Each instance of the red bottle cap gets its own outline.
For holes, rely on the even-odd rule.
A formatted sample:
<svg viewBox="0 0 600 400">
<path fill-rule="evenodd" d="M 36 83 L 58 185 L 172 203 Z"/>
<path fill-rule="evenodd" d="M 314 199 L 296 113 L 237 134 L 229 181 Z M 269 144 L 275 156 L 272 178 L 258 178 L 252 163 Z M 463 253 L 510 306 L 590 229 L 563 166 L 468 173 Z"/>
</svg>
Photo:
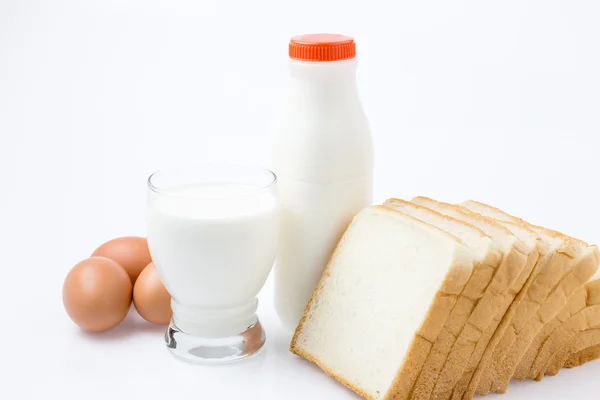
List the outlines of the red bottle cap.
<svg viewBox="0 0 600 400">
<path fill-rule="evenodd" d="M 293 37 L 290 41 L 289 46 L 289 57 L 296 60 L 318 62 L 337 61 L 351 59 L 356 56 L 356 48 L 354 39 L 348 36 L 337 34 L 307 34 Z"/>
</svg>

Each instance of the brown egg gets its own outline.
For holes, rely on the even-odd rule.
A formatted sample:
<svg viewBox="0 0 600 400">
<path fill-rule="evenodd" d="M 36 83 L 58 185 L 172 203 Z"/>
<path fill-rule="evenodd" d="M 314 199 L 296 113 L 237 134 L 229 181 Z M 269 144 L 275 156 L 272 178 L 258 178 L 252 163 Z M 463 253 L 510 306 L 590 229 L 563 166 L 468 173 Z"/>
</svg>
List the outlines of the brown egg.
<svg viewBox="0 0 600 400">
<path fill-rule="evenodd" d="M 102 257 L 91 257 L 80 262 L 71 269 L 66 278 L 63 287 L 63 301 L 66 312 L 73 321 L 84 330 L 92 332 L 102 332 L 117 326 L 127 315 L 132 299 L 132 283 L 126 271 L 117 263 L 110 259 Z"/>
<path fill-rule="evenodd" d="M 132 283 L 134 284 L 139 275 L 146 266 L 152 261 L 150 255 L 146 238 L 133 236 L 129 237 L 123 237 L 110 240 L 103 244 L 94 251 L 92 256 L 99 256 L 109 258 L 115 261 L 123 267 L 128 273 Z"/>
<path fill-rule="evenodd" d="M 167 324 L 171 321 L 172 312 L 170 304 L 171 297 L 162 283 L 153 263 L 150 263 L 142 272 L 139 276 L 134 287 L 133 294 L 134 304 L 136 309 L 142 318 L 149 322 L 156 324 Z"/>
</svg>

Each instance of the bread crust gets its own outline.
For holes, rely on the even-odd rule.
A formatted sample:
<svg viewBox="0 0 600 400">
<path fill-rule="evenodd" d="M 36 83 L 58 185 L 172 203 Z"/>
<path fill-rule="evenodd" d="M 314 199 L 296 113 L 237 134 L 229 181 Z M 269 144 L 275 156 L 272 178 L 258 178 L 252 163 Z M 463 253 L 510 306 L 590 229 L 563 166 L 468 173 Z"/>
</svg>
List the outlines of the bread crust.
<svg viewBox="0 0 600 400">
<path fill-rule="evenodd" d="M 517 264 L 518 268 L 509 268 L 504 270 L 512 273 L 509 279 L 500 279 L 496 282 L 502 282 L 502 289 L 497 289 L 495 294 L 492 298 L 493 307 L 488 307 L 485 315 L 474 315 L 472 320 L 479 318 L 486 323 L 482 326 L 467 325 L 461 333 L 462 337 L 454 343 L 454 347 L 441 372 L 432 393 L 432 397 L 442 399 L 448 399 L 453 396 L 460 398 L 460 394 L 452 394 L 455 388 L 469 364 L 471 357 L 475 352 L 480 339 L 483 339 L 485 344 L 479 347 L 477 356 L 482 354 L 496 327 L 499 323 L 524 284 L 526 284 L 533 268 L 533 261 L 531 261 L 524 275 L 523 271 L 527 265 L 529 249 L 522 242 L 519 247 L 521 258 Z M 440 202 L 424 197 L 415 197 L 413 201 L 426 206 L 436 204 L 444 208 L 463 214 L 467 217 L 486 224 L 493 225 L 498 229 L 504 230 L 507 235 L 514 236 L 506 227 L 497 224 L 496 220 L 473 212 L 463 207 L 447 203 Z M 492 327 L 487 336 L 485 331 L 488 326 Z M 518 283 L 517 287 L 511 292 L 514 283 Z M 494 315 L 499 312 L 498 318 L 494 322 Z M 480 306 L 479 310 L 485 310 L 486 306 Z M 466 380 L 459 391 L 463 391 Z M 524 227 L 521 223 L 518 227 Z M 515 243 L 521 243 L 517 239 Z"/>
<path fill-rule="evenodd" d="M 434 390 L 439 374 L 451 353 L 457 340 L 465 329 L 469 329 L 468 323 L 474 313 L 478 313 L 477 307 L 486 308 L 482 303 L 489 300 L 484 298 L 488 294 L 484 289 L 491 284 L 495 271 L 506 266 L 491 265 L 484 261 L 477 266 L 470 279 L 447 320 L 442 331 L 434 344 L 426 362 L 422 369 L 418 379 L 414 386 L 412 395 L 412 399 L 428 399 Z M 473 292 L 476 296 L 471 295 L 467 292 Z M 481 291 L 481 295 L 476 294 Z"/>
<path fill-rule="evenodd" d="M 383 206 L 394 210 L 398 212 L 403 212 L 394 208 L 395 205 L 404 206 L 410 206 L 416 209 L 423 209 L 439 218 L 444 219 L 445 221 L 469 227 L 469 228 L 478 232 L 481 237 L 488 237 L 485 233 L 475 226 L 463 221 L 444 214 L 437 211 L 421 205 L 400 199 L 394 198 L 389 198 L 384 202 Z"/>
<path fill-rule="evenodd" d="M 450 354 L 442 368 L 432 393 L 433 398 L 442 400 L 451 398 L 455 387 L 466 368 L 479 342 L 492 322 L 496 314 L 504 315 L 505 309 L 501 309 L 508 295 L 513 300 L 515 295 L 508 292 L 517 281 L 527 262 L 528 257 L 513 247 L 510 252 L 506 254 L 496 274 L 487 288 L 485 294 L 480 300 L 458 337 L 453 346 Z"/>
<path fill-rule="evenodd" d="M 566 367 L 568 362 L 572 357 L 576 357 L 578 365 L 591 361 L 600 357 L 600 352 L 596 356 L 594 349 L 600 345 L 600 326 L 597 326 L 580 332 L 570 340 L 568 344 L 566 345 L 554 355 L 552 360 L 546 371 L 546 375 L 555 375 L 559 372 L 561 368 Z"/>
<path fill-rule="evenodd" d="M 478 384 L 479 378 L 484 371 L 489 359 L 510 323 L 518 307 L 528 290 L 535 275 L 538 262 L 548 251 L 547 246 L 537 233 L 528 228 L 525 224 L 518 221 L 497 221 L 504 226 L 512 226 L 518 230 L 524 230 L 535 239 L 535 246 L 529 254 L 525 265 L 519 277 L 511 287 L 499 311 L 494 316 L 493 320 L 477 343 L 475 349 L 468 362 L 467 367 L 453 389 L 451 400 L 471 399 L 474 395 Z"/>
<path fill-rule="evenodd" d="M 506 220 L 518 223 L 526 227 L 533 228 L 543 232 L 548 235 L 554 237 L 560 238 L 564 237 L 576 242 L 582 245 L 587 247 L 589 244 L 579 239 L 574 238 L 564 234 L 564 233 L 550 229 L 537 225 L 532 224 L 520 218 L 510 214 L 493 206 L 480 202 L 474 200 L 470 200 L 462 204 L 473 203 L 485 208 L 492 210 L 506 217 Z"/>
<path fill-rule="evenodd" d="M 547 375 L 553 376 L 557 374 L 571 356 L 586 348 L 596 345 L 600 343 L 600 329 L 597 329 L 598 325 L 595 326 L 597 327 L 579 331 L 575 334 L 569 333 L 570 338 L 563 343 L 562 342 L 562 347 L 552 354 L 544 369 L 544 373 L 539 375 L 535 380 L 540 381 Z M 588 310 L 595 315 L 593 318 L 597 324 L 600 319 L 600 305 L 592 306 L 594 310 Z"/>
<path fill-rule="evenodd" d="M 594 247 L 592 251 L 581 258 L 574 260 L 577 264 L 571 269 L 567 268 L 568 272 L 565 278 L 561 280 L 540 307 L 538 307 L 533 317 L 528 320 L 524 327 L 520 330 L 514 342 L 497 368 L 494 382 L 492 386 L 493 391 L 497 393 L 505 393 L 512 377 L 522 357 L 535 337 L 547 322 L 552 320 L 566 304 L 568 299 L 595 274 L 598 268 L 598 249 Z M 575 251 L 561 253 L 572 259 Z M 565 262 L 565 266 L 572 265 L 572 262 Z"/>
<path fill-rule="evenodd" d="M 492 391 L 504 393 L 516 366 L 521 358 L 521 353 L 528 348 L 527 342 L 531 336 L 536 336 L 535 316 L 544 321 L 552 319 L 561 307 L 561 299 L 569 296 L 565 293 L 577 290 L 577 285 L 570 281 L 562 282 L 564 276 L 571 271 L 578 249 L 585 243 L 554 231 L 530 224 L 497 208 L 479 202 L 471 200 L 465 203 L 469 207 L 469 203 L 477 205 L 474 209 L 483 208 L 498 214 L 500 219 L 517 223 L 526 228 L 563 240 L 563 246 L 551 254 L 549 258 L 541 257 L 524 289 L 517 298 L 521 298 L 520 304 L 512 304 L 513 315 L 508 318 L 504 318 L 504 322 L 486 350 L 469 383 L 463 398 L 470 398 L 474 391 L 482 396 Z M 546 304 L 549 298 L 550 303 Z"/>
<path fill-rule="evenodd" d="M 580 366 L 588 362 L 600 359 L 600 340 L 599 343 L 595 345 L 586 348 L 582 350 L 571 355 L 564 364 L 563 368 L 572 368 Z"/>
<path fill-rule="evenodd" d="M 437 204 L 445 208 L 451 209 L 455 211 L 465 215 L 467 217 L 482 223 L 493 225 L 496 229 L 504 231 L 506 235 L 514 236 L 510 230 L 503 226 L 497 223 L 495 219 L 476 213 L 460 205 L 442 202 L 423 196 L 417 196 L 412 199 L 412 202 L 422 205 L 423 201 L 425 204 L 430 203 Z M 518 240 L 515 242 L 515 246 L 518 246 L 518 250 L 525 253 L 524 245 Z"/>
<path fill-rule="evenodd" d="M 563 272 L 564 264 L 570 262 L 571 258 L 567 256 L 566 252 L 555 251 L 547 258 L 542 258 L 536 267 L 538 271 L 537 275 L 533 278 L 527 291 L 522 298 L 521 302 L 517 307 L 502 336 L 498 341 L 492 353 L 488 358 L 483 371 L 477 371 L 472 379 L 478 379 L 476 393 L 483 396 L 488 394 L 492 389 L 492 385 L 496 379 L 500 365 L 505 355 L 515 342 L 518 334 L 524 326 L 527 321 L 535 312 L 548 295 L 552 288 L 558 283 Z"/>
<path fill-rule="evenodd" d="M 411 396 L 411 392 L 422 368 L 425 363 L 434 343 L 439 335 L 445 322 L 449 316 L 456 303 L 458 296 L 457 294 L 449 294 L 442 291 L 438 291 L 427 313 L 421 328 L 413 335 L 413 340 L 398 372 L 383 400 L 408 400 Z M 460 275 L 462 279 L 466 282 L 471 274 L 472 266 L 466 265 L 455 265 L 453 275 Z M 456 278 L 450 277 L 444 285 L 447 287 L 455 282 Z"/>
<path fill-rule="evenodd" d="M 498 250 L 489 250 L 485 258 L 475 267 L 471 276 L 457 300 L 437 339 L 433 344 L 429 343 L 426 360 L 411 390 L 410 399 L 425 399 L 429 397 L 436 383 L 438 375 L 451 351 L 457 338 L 481 299 L 486 293 L 486 289 L 490 284 L 498 270 L 507 267 L 501 265 L 503 254 Z M 430 208 L 395 198 L 390 198 L 383 205 L 402 212 L 402 207 L 408 207 L 417 210 L 421 210 L 445 221 L 464 226 L 478 233 L 481 238 L 488 238 L 486 234 L 476 227 L 464 221 L 448 216 Z M 502 271 L 498 275 L 506 275 L 506 272 Z"/>
<path fill-rule="evenodd" d="M 576 351 L 569 348 L 578 343 L 572 344 L 579 333 L 591 329 L 596 326 L 600 326 L 600 303 L 597 295 L 600 290 L 600 280 L 594 280 L 578 291 L 578 295 L 584 297 L 584 308 L 573 314 L 554 330 L 541 347 L 532 367 L 533 371 L 532 375 L 534 379 L 540 381 L 549 370 L 552 374 L 556 374 L 570 355 Z"/>
<path fill-rule="evenodd" d="M 452 395 L 452 400 L 471 399 L 475 394 L 479 380 L 479 378 L 484 371 L 488 361 L 491 356 L 493 351 L 508 327 L 520 303 L 524 297 L 533 279 L 535 269 L 537 265 L 540 254 L 536 248 L 528 257 L 526 265 L 519 278 L 511 288 L 511 292 L 505 298 L 504 303 L 501 307 L 500 312 L 496 313 L 492 322 L 482 337 L 478 342 L 465 370 L 454 388 Z"/>
<path fill-rule="evenodd" d="M 383 396 L 383 400 L 392 400 L 407 399 L 412 384 L 408 382 L 420 369 L 420 363 L 425 361 L 428 345 L 434 342 L 456 301 L 458 295 L 466 284 L 472 272 L 473 264 L 464 260 L 456 260 L 454 264 L 450 267 L 434 298 L 427 312 L 419 329 L 414 333 L 412 341 L 401 365 L 387 393 Z M 340 251 L 351 227 L 363 210 L 353 220 L 336 247 L 319 282 L 307 304 L 290 344 L 290 351 L 316 365 L 328 375 L 363 398 L 369 400 L 375 400 L 375 398 L 329 368 L 317 357 L 304 350 L 298 346 L 298 340 L 310 312 L 311 306 L 318 294 L 323 288 L 330 273 L 332 262 Z M 367 208 L 390 213 L 401 216 L 440 232 L 461 245 L 460 240 L 444 231 L 427 224 L 412 217 L 382 206 L 372 206 Z"/>
<path fill-rule="evenodd" d="M 561 310 L 553 320 L 546 323 L 542 329 L 535 338 L 522 358 L 517 368 L 513 377 L 518 380 L 522 380 L 526 378 L 534 380 L 541 367 L 541 361 L 537 360 L 545 343 L 561 325 L 574 315 L 583 310 L 586 306 L 586 301 L 587 297 L 585 287 L 581 287 L 568 301 L 568 304 Z"/>
</svg>

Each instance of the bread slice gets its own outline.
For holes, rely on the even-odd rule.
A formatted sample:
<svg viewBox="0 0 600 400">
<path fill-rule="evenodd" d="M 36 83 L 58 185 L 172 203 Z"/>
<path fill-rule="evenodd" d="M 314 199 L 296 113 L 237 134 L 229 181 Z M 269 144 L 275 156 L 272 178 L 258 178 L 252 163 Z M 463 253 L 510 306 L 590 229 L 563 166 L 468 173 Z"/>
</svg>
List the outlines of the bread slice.
<svg viewBox="0 0 600 400">
<path fill-rule="evenodd" d="M 423 197 L 416 197 L 413 202 L 428 207 L 452 217 L 459 219 L 474 225 L 486 233 L 503 248 L 504 254 L 502 261 L 474 311 L 469 317 L 467 323 L 458 336 L 448 358 L 440 372 L 432 392 L 427 395 L 437 399 L 451 399 L 454 388 L 466 369 L 478 343 L 492 322 L 496 314 L 504 303 L 511 287 L 517 281 L 526 265 L 529 253 L 535 249 L 528 247 L 507 229 L 490 219 L 474 214 L 463 208 L 458 206 L 440 202 Z"/>
<path fill-rule="evenodd" d="M 600 337 L 597 343 L 597 344 L 591 346 L 577 352 L 571 355 L 564 364 L 563 368 L 574 368 L 582 365 L 591 361 L 600 359 Z M 600 325 L 593 330 L 600 331 Z M 579 337 L 586 332 L 581 332 L 578 336 Z M 600 336 L 600 332 L 598 332 L 596 333 Z M 547 375 L 551 375 L 548 372 L 547 370 Z"/>
<path fill-rule="evenodd" d="M 523 223 L 538 233 L 548 244 L 550 249 L 549 256 L 540 260 L 541 265 L 536 269 L 537 273 L 524 299 L 519 306 L 511 323 L 511 328 L 506 331 L 494 352 L 479 382 L 477 393 L 484 395 L 492 391 L 499 393 L 504 393 L 523 356 L 543 326 L 554 318 L 566 304 L 568 299 L 597 271 L 598 249 L 583 242 L 560 233 L 529 224 L 525 221 L 482 203 L 471 201 L 462 204 L 473 210 L 498 219 Z"/>
<path fill-rule="evenodd" d="M 304 312 L 291 343 L 291 351 L 316 364 L 327 373 L 365 399 L 407 399 L 411 388 L 420 371 L 417 367 L 427 356 L 472 272 L 475 255 L 455 237 L 437 228 L 409 216 L 381 206 L 367 207 L 355 217 L 338 244 L 326 269 Z"/>
<path fill-rule="evenodd" d="M 585 287 L 580 290 L 578 294 L 582 292 L 584 307 L 579 311 L 574 313 L 552 332 L 543 343 L 532 367 L 534 371 L 533 376 L 538 381 L 542 379 L 548 370 L 551 374 L 556 374 L 571 354 L 577 352 L 571 347 L 580 345 L 572 342 L 578 333 L 591 329 L 595 326 L 600 325 L 600 279 L 594 279 L 586 284 Z M 573 307 L 573 303 L 580 303 L 580 295 L 569 298 L 569 304 L 565 309 L 571 312 L 570 308 L 579 308 L 579 304 L 575 307 Z M 592 344 L 582 345 L 580 350 Z"/>
<path fill-rule="evenodd" d="M 447 216 L 423 206 L 402 200 L 396 199 L 388 199 L 384 204 L 384 206 L 409 215 L 422 221 L 439 228 L 455 236 L 474 252 L 477 257 L 472 275 L 459 297 L 430 352 L 415 384 L 412 390 L 411 399 L 428 398 L 437 380 L 438 373 L 442 368 L 457 338 L 464 327 L 478 302 L 483 296 L 501 262 L 504 255 L 501 247 L 482 231 L 470 224 Z"/>
<path fill-rule="evenodd" d="M 546 244 L 537 233 L 519 223 L 504 221 L 496 222 L 509 230 L 531 249 L 526 265 L 518 279 L 511 287 L 501 307 L 477 344 L 475 349 L 462 376 L 453 389 L 452 400 L 471 399 L 477 390 L 478 378 L 483 372 L 485 366 L 496 346 L 509 326 L 519 305 L 527 292 L 535 274 L 535 268 L 539 265 L 538 260 L 546 254 L 548 249 Z"/>
</svg>

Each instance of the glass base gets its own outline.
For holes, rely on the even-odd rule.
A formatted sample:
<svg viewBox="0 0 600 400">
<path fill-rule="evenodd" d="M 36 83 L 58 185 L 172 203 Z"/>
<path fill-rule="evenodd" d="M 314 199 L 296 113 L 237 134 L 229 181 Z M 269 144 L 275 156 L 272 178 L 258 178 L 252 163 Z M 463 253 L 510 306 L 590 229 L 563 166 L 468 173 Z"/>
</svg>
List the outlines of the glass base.
<svg viewBox="0 0 600 400">
<path fill-rule="evenodd" d="M 243 359 L 256 353 L 262 348 L 266 340 L 266 335 L 258 318 L 246 331 L 234 336 L 222 338 L 204 338 L 192 336 L 183 332 L 171 321 L 165 335 L 165 340 L 167 347 L 174 356 L 183 360 L 195 363 L 212 364 L 224 363 L 236 361 Z"/>
</svg>

